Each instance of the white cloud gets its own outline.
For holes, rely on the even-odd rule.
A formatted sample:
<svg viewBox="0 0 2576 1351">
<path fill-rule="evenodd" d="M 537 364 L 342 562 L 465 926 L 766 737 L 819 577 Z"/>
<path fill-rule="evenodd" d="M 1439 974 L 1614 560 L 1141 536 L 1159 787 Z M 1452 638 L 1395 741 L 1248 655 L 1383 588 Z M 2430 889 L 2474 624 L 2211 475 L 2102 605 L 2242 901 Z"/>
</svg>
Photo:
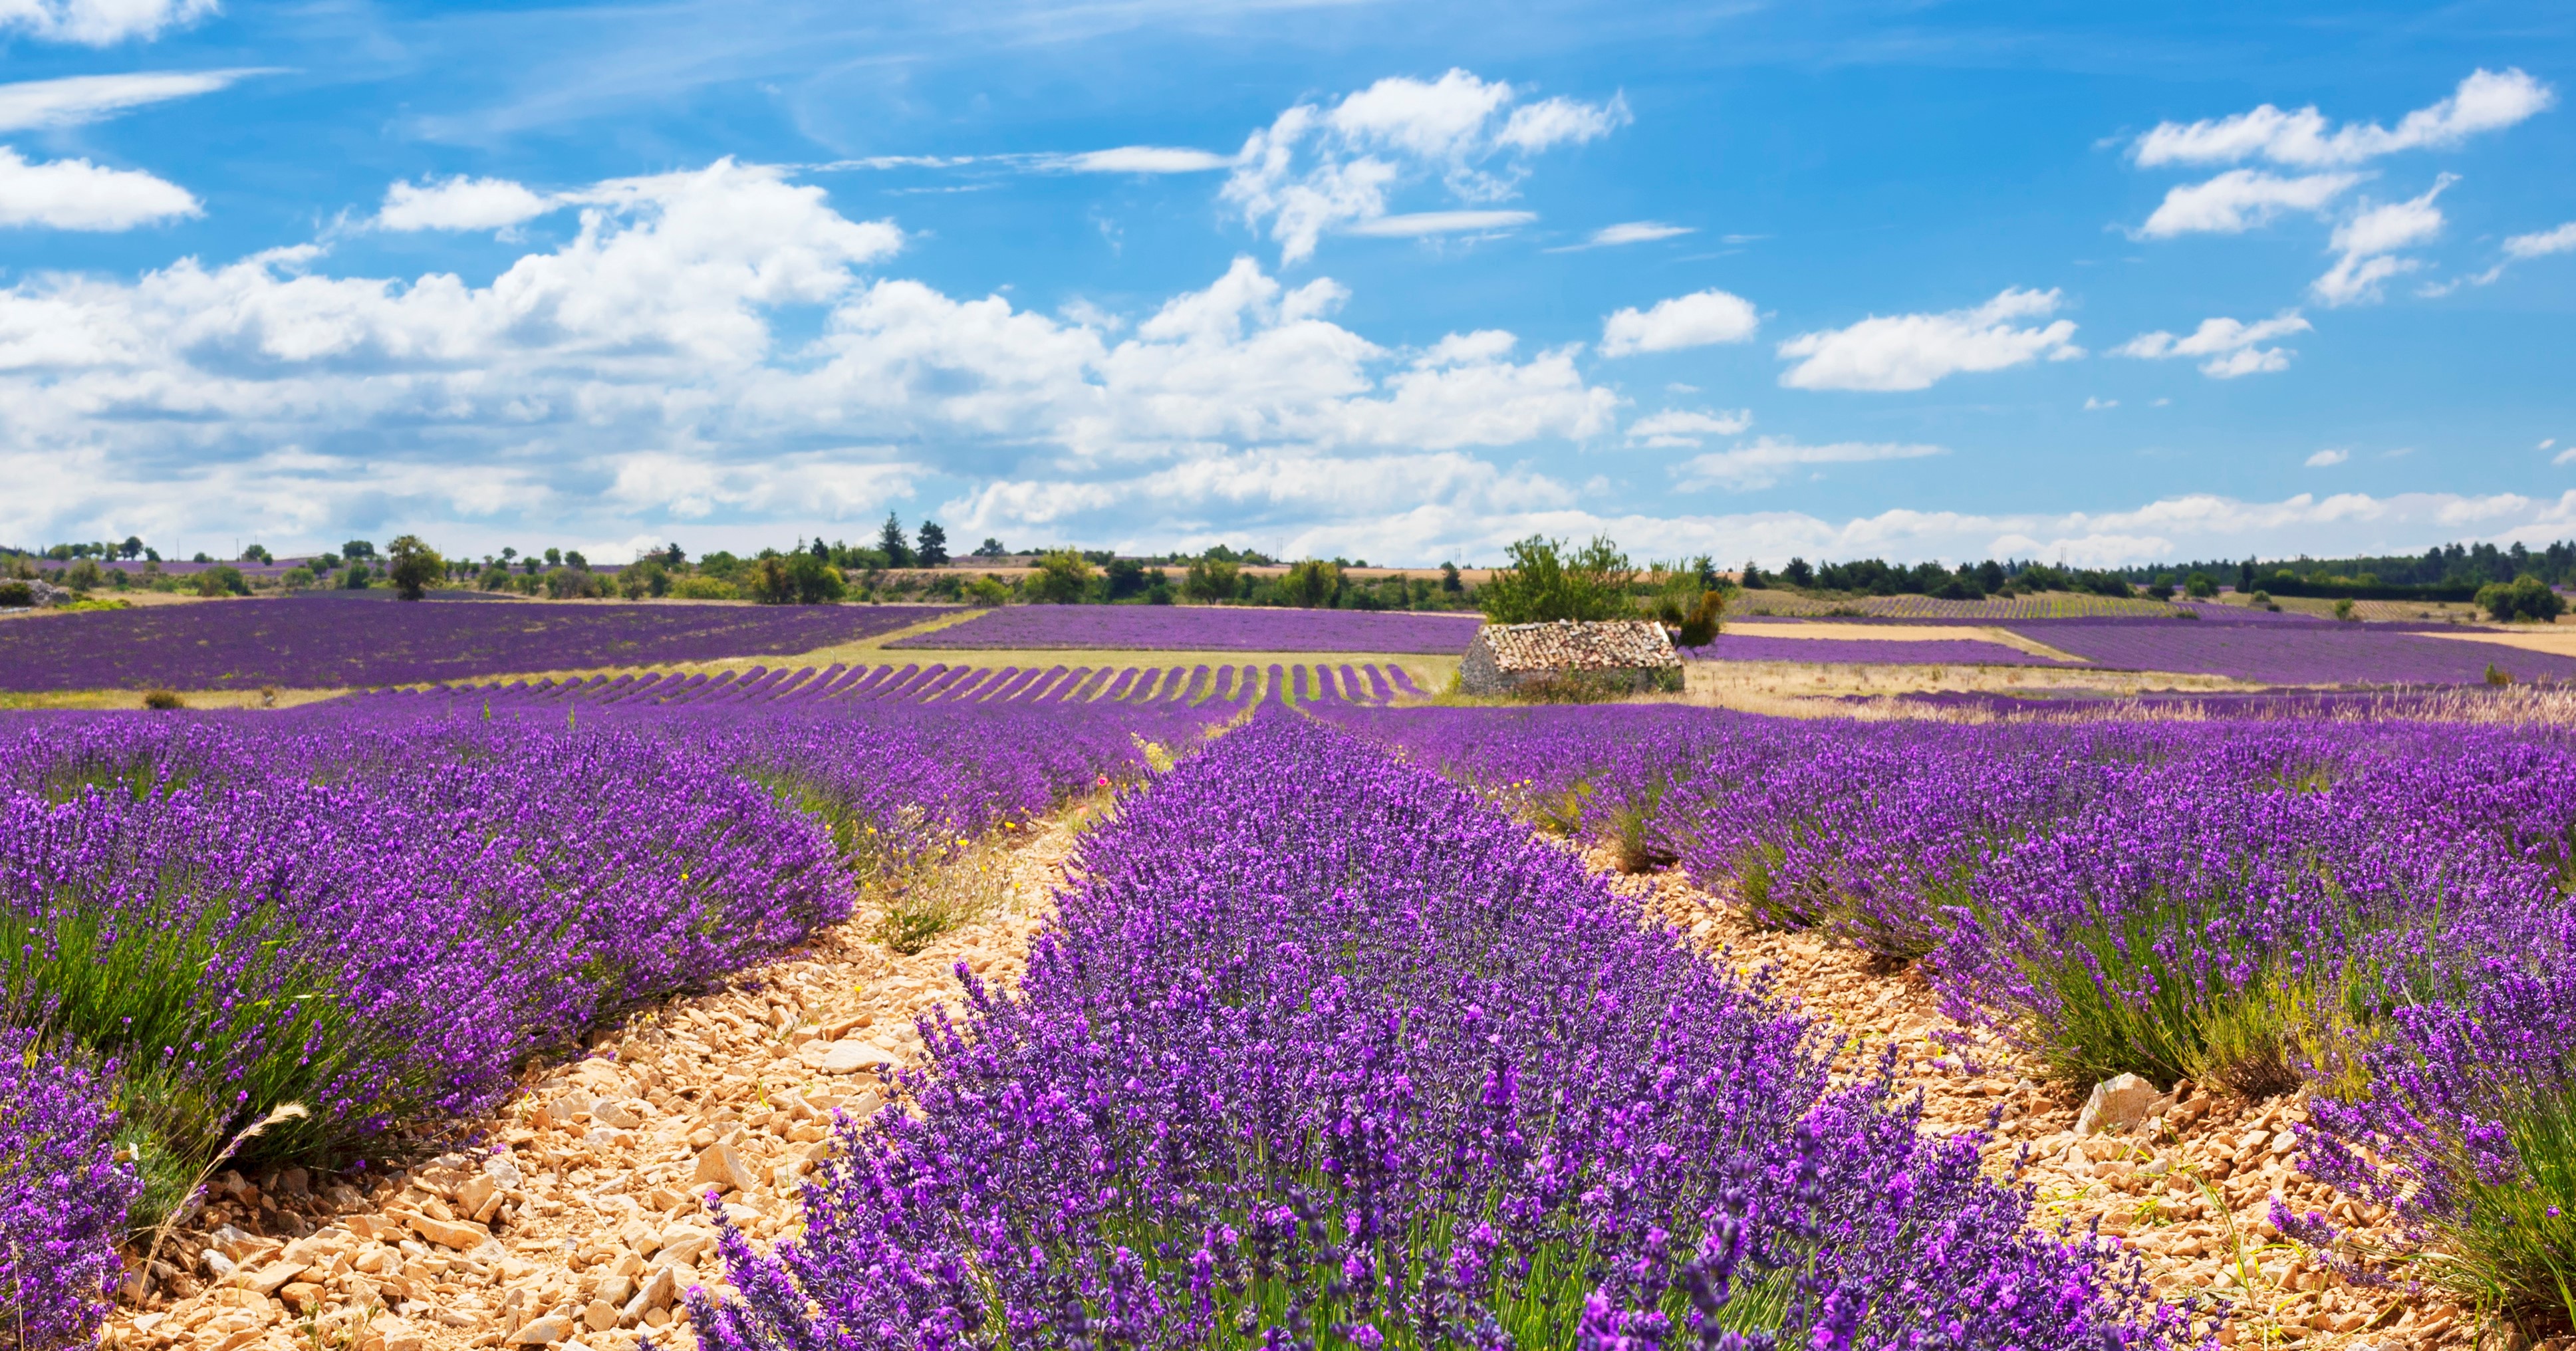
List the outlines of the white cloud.
<svg viewBox="0 0 2576 1351">
<path fill-rule="evenodd" d="M 1175 296 L 1126 330 L 1020 310 L 1002 296 L 952 297 L 912 280 L 866 276 L 902 245 L 895 225 L 842 218 L 817 190 L 729 160 L 699 172 L 603 183 L 563 195 L 585 205 L 576 238 L 518 258 L 487 286 L 436 273 L 406 282 L 328 274 L 326 252 L 307 245 L 213 267 L 187 259 L 131 280 L 53 273 L 0 288 L 0 479 L 29 487 L 0 497 L 0 538 L 84 538 L 106 516 L 153 534 L 257 518 L 314 538 L 391 519 L 467 545 L 532 520 L 580 537 L 623 539 L 686 524 L 695 549 L 847 521 L 854 533 L 908 494 L 958 491 L 937 517 L 954 528 L 1001 534 L 1044 519 L 1086 539 L 1149 518 L 1157 531 L 1382 518 L 1390 503 L 1432 502 L 1493 518 L 1568 507 L 1578 491 L 1537 472 L 1487 465 L 1481 451 L 1615 435 L 1616 394 L 1587 384 L 1571 345 L 1521 355 L 1514 335 L 1493 329 L 1451 334 L 1417 350 L 1383 348 L 1331 319 L 1348 292 L 1329 279 L 1288 286 L 1242 258 L 1206 288 Z"/>
<path fill-rule="evenodd" d="M 2530 233 L 2509 237 L 2504 244 L 2504 252 L 2509 259 L 2520 261 L 2576 250 L 2576 222 L 2571 222 L 2547 231 Z"/>
<path fill-rule="evenodd" d="M 1531 154 L 1605 135 L 1630 119 L 1622 100 L 1591 105 L 1559 97 L 1513 108 L 1518 90 L 1455 68 L 1432 82 L 1399 76 L 1383 79 L 1331 106 L 1298 103 L 1246 140 L 1221 195 L 1249 225 L 1280 244 L 1283 263 L 1311 257 L 1323 233 L 1351 229 L 1388 216 L 1390 195 L 1410 183 L 1436 176 L 1456 203 L 1474 207 L 1513 197 Z"/>
<path fill-rule="evenodd" d="M 1414 213 L 1376 217 L 1349 227 L 1347 233 L 1375 237 L 1413 237 L 1510 229 L 1536 220 L 1536 213 L 1513 210 L 1462 210 L 1457 211 Z"/>
<path fill-rule="evenodd" d="M 2064 319 L 2035 327 L 2019 327 L 2014 320 L 2049 317 L 2060 305 L 2060 292 L 2007 289 L 1980 307 L 1950 312 L 1871 317 L 1846 328 L 1806 333 L 1781 344 L 1778 355 L 1801 360 L 1781 377 L 1781 384 L 1792 388 L 1885 391 L 1920 390 L 1951 374 L 1999 370 L 2039 359 L 2066 360 L 2084 355 L 2071 341 L 2076 325 Z"/>
<path fill-rule="evenodd" d="M 1667 239 L 1696 232 L 1696 227 L 1681 226 L 1655 221 L 1637 221 L 1610 225 L 1594 231 L 1579 247 L 1611 247 Z"/>
<path fill-rule="evenodd" d="M 1600 351 L 1605 358 L 1636 354 L 1750 340 L 1759 325 L 1759 314 L 1749 301 L 1726 291 L 1713 288 L 1657 302 L 1650 309 L 1622 308 L 1605 318 Z"/>
<path fill-rule="evenodd" d="M 2572 446 L 2567 449 L 2563 450 L 2553 457 L 2552 462 L 2553 466 L 2562 466 L 2570 464 L 2576 464 L 2576 446 Z"/>
<path fill-rule="evenodd" d="M 2205 319 L 2193 333 L 2180 338 L 2163 330 L 2143 334 L 2110 351 L 2110 355 L 2152 359 L 2206 357 L 2199 369 L 2212 378 L 2228 379 L 2248 374 L 2286 370 L 2293 352 L 2282 348 L 2266 348 L 2259 345 L 2293 333 L 2312 331 L 2312 326 L 2294 310 L 2248 325 L 2227 316 Z"/>
<path fill-rule="evenodd" d="M 109 168 L 78 159 L 30 163 L 10 147 L 0 146 L 0 227 L 31 226 L 90 231 L 121 231 L 151 222 L 203 215 L 201 204 L 187 190 L 147 172 Z"/>
<path fill-rule="evenodd" d="M 1725 411 L 1667 410 L 1638 419 L 1627 428 L 1626 437 L 1631 444 L 1652 448 L 1698 448 L 1702 436 L 1728 436 L 1740 434 L 1752 425 L 1752 415 L 1746 410 Z"/>
<path fill-rule="evenodd" d="M 1515 109 L 1496 139 L 1500 145 L 1533 154 L 1563 144 L 1577 144 L 1599 139 L 1634 120 L 1621 96 L 1615 94 L 1608 104 L 1589 104 L 1560 96 Z"/>
<path fill-rule="evenodd" d="M 2175 186 L 2137 233 L 2143 237 L 2162 238 L 2197 232 L 2236 233 L 2264 224 L 2284 209 L 2316 212 L 2364 177 L 2355 173 L 2322 173 L 2286 178 L 2250 168 L 2226 171 L 2205 182 Z"/>
<path fill-rule="evenodd" d="M 390 186 L 374 222 L 379 228 L 397 231 L 448 230 L 493 230 L 514 226 L 558 208 L 564 203 L 538 194 L 515 181 L 490 178 L 468 178 L 460 175 L 441 182 L 396 182 Z"/>
<path fill-rule="evenodd" d="M 2303 462 L 2305 467 L 2314 468 L 2334 467 L 2347 463 L 2350 457 L 2348 451 L 2343 449 L 2321 449 L 2308 456 Z"/>
<path fill-rule="evenodd" d="M 1781 438 L 1765 437 L 1733 449 L 1699 455 L 1676 467 L 1680 488 L 1686 490 L 1713 486 L 1742 492 L 1772 487 L 1794 469 L 1820 465 L 1879 462 L 1930 457 L 1949 453 L 1938 445 L 1846 442 L 1812 446 Z"/>
<path fill-rule="evenodd" d="M 0 0 L 0 33 L 19 28 L 40 39 L 103 46 L 133 38 L 152 39 L 166 29 L 191 23 L 218 10 L 215 0 Z"/>
<path fill-rule="evenodd" d="M 2096 397 L 2088 396 L 2083 406 L 2085 411 L 2105 410 L 2118 407 L 2120 401 L 2116 399 L 2101 399 Z"/>
<path fill-rule="evenodd" d="M 2260 158 L 2296 168 L 2351 165 L 2404 150 L 2452 147 L 2479 133 L 2510 127 L 2549 107 L 2556 98 L 2551 88 L 2516 68 L 2497 73 L 2480 68 L 2464 79 L 2450 97 L 2406 115 L 2393 131 L 2373 123 L 2349 123 L 2329 131 L 2326 118 L 2313 106 L 2289 113 L 2267 103 L 2247 113 L 2187 124 L 2161 123 L 2136 141 L 2133 155 L 2139 165 L 2228 163 Z"/>
<path fill-rule="evenodd" d="M 264 68 L 240 68 L 195 72 L 141 72 L 0 84 L 0 132 L 68 127 L 89 123 L 135 108 L 221 90 L 244 78 L 275 72 Z"/>
<path fill-rule="evenodd" d="M 1130 174 L 1186 174 L 1232 168 L 1236 161 L 1233 157 L 1193 148 L 1145 146 L 1126 146 L 1047 158 L 1052 161 L 1045 166 L 1067 172 Z"/>
<path fill-rule="evenodd" d="M 2406 201 L 2364 208 L 2336 227 L 2329 246 L 2341 255 L 2333 267 L 2311 284 L 2311 292 L 2320 302 L 2333 306 L 2378 300 L 2383 280 L 2421 268 L 2420 260 L 2396 257 L 2396 252 L 2437 238 L 2446 221 L 2434 201 L 2457 177 L 2444 173 L 2427 192 Z"/>
<path fill-rule="evenodd" d="M 2544 452 L 2549 450 L 2556 442 L 2556 438 L 2545 438 L 2538 443 L 2536 450 Z"/>
</svg>

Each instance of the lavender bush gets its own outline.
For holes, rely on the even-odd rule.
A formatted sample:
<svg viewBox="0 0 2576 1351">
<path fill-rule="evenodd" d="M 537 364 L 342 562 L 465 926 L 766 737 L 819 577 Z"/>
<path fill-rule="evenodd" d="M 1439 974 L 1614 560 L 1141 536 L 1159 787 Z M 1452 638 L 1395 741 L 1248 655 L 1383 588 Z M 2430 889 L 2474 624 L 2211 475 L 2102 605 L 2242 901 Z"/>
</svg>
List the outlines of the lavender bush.
<svg viewBox="0 0 2576 1351">
<path fill-rule="evenodd" d="M 48 1351 L 91 1344 L 108 1311 L 106 1298 L 121 1273 L 112 1245 L 125 1228 L 128 1204 L 139 1186 L 132 1172 L 113 1158 L 115 1118 L 99 1075 L 78 1057 L 65 1058 L 42 1047 L 32 1029 L 0 1029 L 0 1347 L 16 1351 Z"/>
<path fill-rule="evenodd" d="M 967 1022 L 924 1024 L 934 1064 L 908 1081 L 918 1109 L 841 1122 L 843 1151 L 807 1191 L 808 1234 L 769 1259 L 730 1232 L 723 1242 L 739 1300 L 692 1296 L 702 1341 L 720 1351 L 823 1346 L 1756 1346 L 2153 1347 L 2186 1339 L 2181 1313 L 2155 1307 L 2105 1247 L 2029 1231 L 2030 1197 L 1981 1176 L 1976 1136 L 1929 1141 L 1882 1077 L 1830 1088 L 1831 1046 L 1763 986 L 1704 961 L 1552 850 L 1460 791 L 1319 726 L 1274 710 L 1132 799 L 1084 845 L 1082 879 L 1036 947 L 1019 999 L 995 996 L 966 974 Z"/>
</svg>

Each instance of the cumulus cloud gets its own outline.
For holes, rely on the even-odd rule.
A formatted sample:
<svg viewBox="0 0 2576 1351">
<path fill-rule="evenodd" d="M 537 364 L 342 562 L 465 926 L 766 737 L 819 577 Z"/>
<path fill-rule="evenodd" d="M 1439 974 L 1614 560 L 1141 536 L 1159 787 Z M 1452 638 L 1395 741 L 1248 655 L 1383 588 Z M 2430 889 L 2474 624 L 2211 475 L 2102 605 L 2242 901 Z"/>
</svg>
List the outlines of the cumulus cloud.
<svg viewBox="0 0 2576 1351">
<path fill-rule="evenodd" d="M 187 259 L 131 280 L 53 273 L 0 288 L 0 478 L 34 490 L 0 495 L 0 538 L 72 538 L 110 516 L 148 531 L 258 518 L 320 535 L 390 515 L 468 542 L 531 518 L 613 540 L 684 523 L 751 534 L 880 517 L 893 497 L 958 490 L 938 519 L 990 534 L 1057 520 L 1078 533 L 1127 528 L 1141 509 L 1179 530 L 1382 516 L 1391 502 L 1429 501 L 1491 518 L 1570 505 L 1577 492 L 1539 473 L 1489 466 L 1479 452 L 1613 435 L 1618 397 L 1585 381 L 1574 345 L 1529 352 L 1499 329 L 1454 333 L 1418 349 L 1384 348 L 1332 319 L 1348 293 L 1330 279 L 1289 286 L 1246 258 L 1124 328 L 1026 311 L 1000 296 L 952 296 L 914 280 L 871 275 L 903 242 L 893 223 L 850 220 L 775 170 L 724 161 L 701 171 L 595 184 L 564 195 L 584 206 L 575 238 L 519 258 L 485 286 L 440 273 L 405 281 L 330 274 L 328 252 L 308 244 L 214 267 Z"/>
<path fill-rule="evenodd" d="M 1222 196 L 1249 225 L 1280 244 L 1283 263 L 1311 257 L 1322 235 L 1388 217 L 1390 196 L 1403 186 L 1436 176 L 1456 202 L 1471 207 L 1509 199 L 1527 170 L 1526 158 L 1555 147 L 1598 139 L 1631 119 L 1622 99 L 1596 104 L 1559 97 L 1513 107 L 1520 91 L 1456 68 L 1433 81 L 1390 76 L 1331 105 L 1298 104 L 1250 136 L 1237 157 Z"/>
<path fill-rule="evenodd" d="M 195 72 L 143 72 L 0 84 L 0 132 L 69 127 L 97 121 L 132 109 L 221 90 L 242 79 L 274 72 L 264 68 L 240 68 Z"/>
<path fill-rule="evenodd" d="M 2294 333 L 2312 331 L 2312 326 L 2293 309 L 2248 325 L 2230 317 L 2214 317 L 2203 321 L 2193 333 L 2182 337 L 2161 330 L 2143 334 L 2111 350 L 2111 355 L 2150 359 L 2204 357 L 2200 370 L 2209 377 L 2222 379 L 2287 369 L 2293 350 L 2260 345 Z"/>
<path fill-rule="evenodd" d="M 1701 437 L 1738 435 L 1750 428 L 1753 416 L 1747 411 L 1668 410 L 1637 419 L 1628 428 L 1626 434 L 1629 444 L 1652 448 L 1698 448 L 1702 443 Z"/>
<path fill-rule="evenodd" d="M 514 181 L 491 178 L 469 178 L 460 175 L 439 183 L 425 180 L 418 185 L 399 181 L 390 186 L 373 223 L 379 228 L 396 231 L 451 230 L 496 230 L 514 226 L 558 208 L 563 202 L 539 194 Z"/>
<path fill-rule="evenodd" d="M 2396 256 L 2400 251 L 2437 238 L 2446 221 L 2434 201 L 2457 177 L 2444 173 L 2428 191 L 2410 200 L 2361 209 L 2335 228 L 2329 246 L 2340 255 L 2333 267 L 2311 284 L 2311 294 L 2322 303 L 2335 306 L 2378 300 L 2385 279 L 2421 268 L 2421 260 Z"/>
<path fill-rule="evenodd" d="M 2254 169 L 2229 170 L 2205 182 L 2175 186 L 2137 233 L 2143 237 L 2164 238 L 2189 233 L 2238 233 L 2268 222 L 2283 209 L 2317 212 L 2364 177 L 2354 173 L 2321 173 L 2285 178 Z"/>
<path fill-rule="evenodd" d="M 1759 314 L 1749 301 L 1725 291 L 1713 288 L 1657 302 L 1650 309 L 1622 308 L 1605 318 L 1600 349 L 1605 358 L 1644 353 L 1750 340 L 1758 326 Z"/>
<path fill-rule="evenodd" d="M 2308 456 L 2303 462 L 2306 468 L 2320 468 L 2340 466 L 2350 459 L 2349 451 L 2342 449 L 2321 449 Z"/>
<path fill-rule="evenodd" d="M 2060 307 L 2060 291 L 2007 289 L 1979 307 L 1948 312 L 1871 317 L 1846 328 L 1805 333 L 1779 345 L 1779 356 L 1800 362 L 1781 376 L 1783 386 L 1820 390 L 1908 391 L 1925 388 L 1951 374 L 2000 370 L 2044 358 L 2052 361 L 2079 358 L 2084 352 L 2070 342 L 2076 326 L 2063 319 L 2036 326 L 2020 326 L 2018 320 L 2047 318 Z"/>
<path fill-rule="evenodd" d="M 2164 121 L 2134 142 L 2133 157 L 2139 165 L 2232 163 L 2255 159 L 2301 168 L 2353 165 L 2405 150 L 2453 147 L 2480 133 L 2511 127 L 2552 106 L 2555 91 L 2516 67 L 2497 73 L 2480 68 L 2461 81 L 2453 94 L 2428 107 L 2409 112 L 2393 130 L 2374 123 L 2349 123 L 2333 128 L 2314 105 L 2290 113 L 2268 103 L 2242 114 L 2184 124 Z"/>
<path fill-rule="evenodd" d="M 183 26 L 218 11 L 216 0 L 0 0 L 0 34 L 19 29 L 38 39 L 104 46 L 131 39 L 153 39 L 168 28 Z"/>
<path fill-rule="evenodd" d="M 1949 453 L 1942 446 L 1923 444 L 1845 442 L 1819 445 L 1804 444 L 1784 438 L 1763 437 L 1745 445 L 1693 457 L 1675 469 L 1681 489 L 1717 487 L 1744 492 L 1771 487 L 1797 469 L 1822 465 L 1863 463 L 1923 458 Z"/>
<path fill-rule="evenodd" d="M 123 231 L 143 224 L 203 214 L 200 202 L 187 190 L 147 172 L 109 168 L 81 159 L 29 162 L 10 147 L 0 146 L 0 226 L 35 227 L 90 231 Z"/>
</svg>

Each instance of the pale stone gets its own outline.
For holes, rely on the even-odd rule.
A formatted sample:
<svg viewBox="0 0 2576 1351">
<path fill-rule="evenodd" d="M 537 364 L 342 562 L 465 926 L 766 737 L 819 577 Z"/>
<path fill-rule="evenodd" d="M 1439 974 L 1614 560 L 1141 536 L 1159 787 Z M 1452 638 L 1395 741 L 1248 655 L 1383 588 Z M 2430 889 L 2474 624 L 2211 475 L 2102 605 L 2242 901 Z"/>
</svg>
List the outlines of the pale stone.
<svg viewBox="0 0 2576 1351">
<path fill-rule="evenodd" d="M 280 1259 L 244 1276 L 241 1283 L 246 1288 L 264 1296 L 274 1294 L 305 1271 L 308 1267 L 305 1263 Z"/>
<path fill-rule="evenodd" d="M 571 1334 L 573 1326 L 570 1319 L 559 1315 L 550 1315 L 529 1321 L 509 1338 L 510 1343 L 516 1345 L 546 1345 L 566 1340 Z"/>
<path fill-rule="evenodd" d="M 406 1216 L 409 1228 L 427 1241 L 462 1252 L 477 1247 L 491 1238 L 490 1232 L 478 1224 L 437 1219 L 425 1214 Z"/>
<path fill-rule="evenodd" d="M 604 1099 L 595 1104 L 592 1111 L 593 1120 L 598 1124 L 618 1129 L 632 1129 L 641 1124 L 642 1118 L 628 1102 Z"/>
<path fill-rule="evenodd" d="M 749 1192 L 757 1186 L 756 1180 L 731 1145 L 713 1143 L 700 1153 L 693 1181 L 735 1191 Z"/>
<path fill-rule="evenodd" d="M 2111 1131 L 2126 1131 L 2144 1120 L 2160 1096 L 2150 1083 L 2137 1075 L 2126 1073 L 2096 1084 L 2078 1118 L 2075 1133 L 2080 1137 Z"/>
<path fill-rule="evenodd" d="M 593 1299 L 584 1310 L 583 1321 L 594 1332 L 604 1332 L 616 1327 L 620 1319 L 620 1310 L 604 1299 Z"/>
<path fill-rule="evenodd" d="M 857 1041 L 835 1041 L 826 1046 L 818 1067 L 825 1073 L 850 1074 L 880 1066 L 889 1066 L 897 1063 L 893 1053 L 871 1042 Z"/>
</svg>

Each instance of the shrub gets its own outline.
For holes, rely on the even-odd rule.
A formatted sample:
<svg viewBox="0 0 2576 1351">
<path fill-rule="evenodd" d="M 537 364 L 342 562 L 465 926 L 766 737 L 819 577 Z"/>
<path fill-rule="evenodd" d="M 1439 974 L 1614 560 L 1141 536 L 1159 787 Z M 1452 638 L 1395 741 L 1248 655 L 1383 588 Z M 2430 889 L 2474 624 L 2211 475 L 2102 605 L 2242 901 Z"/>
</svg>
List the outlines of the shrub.
<svg viewBox="0 0 2576 1351">
<path fill-rule="evenodd" d="M 2349 598 L 2340 598 L 2335 602 L 2334 613 L 2337 621 L 2355 622 L 2357 619 L 2355 602 Z"/>
<path fill-rule="evenodd" d="M 184 699 L 174 691 L 164 688 L 157 688 L 144 693 L 143 704 L 147 709 L 158 710 L 174 710 L 186 707 Z"/>
<path fill-rule="evenodd" d="M 290 592 L 298 592 L 311 589 L 317 582 L 317 576 L 310 568 L 299 566 L 288 570 L 281 577 L 281 585 Z"/>
<path fill-rule="evenodd" d="M 352 562 L 343 571 L 339 580 L 339 588 L 349 590 L 365 590 L 371 586 L 371 571 L 366 564 L 359 562 Z"/>
<path fill-rule="evenodd" d="M 1635 611 L 1628 593 L 1636 574 L 1625 555 L 1606 537 L 1596 538 L 1578 552 L 1568 553 L 1563 542 L 1534 535 L 1509 546 L 1510 565 L 1496 572 L 1477 594 L 1478 603 L 1490 620 L 1497 623 L 1522 623 L 1563 620 L 1590 621 L 1631 617 Z"/>
<path fill-rule="evenodd" d="M 1023 590 L 1033 602 L 1051 604 L 1080 604 L 1088 595 L 1096 573 L 1091 563 L 1080 554 L 1071 550 L 1056 550 L 1043 555 L 1038 562 L 1037 570 L 1024 581 Z"/>
<path fill-rule="evenodd" d="M 249 586 L 243 574 L 229 564 L 210 567 L 198 573 L 194 582 L 195 593 L 203 597 L 244 596 L 249 595 Z"/>
<path fill-rule="evenodd" d="M 2475 593 L 2475 603 L 2497 621 L 2527 620 L 2546 623 L 2554 622 L 2564 610 L 2564 600 L 2550 586 L 2534 576 L 2526 574 L 2509 583 L 2492 583 L 2482 587 Z"/>
<path fill-rule="evenodd" d="M 721 580 L 701 575 L 691 575 L 679 578 L 672 583 L 669 594 L 675 599 L 692 600 L 733 600 L 741 598 L 735 587 Z"/>
<path fill-rule="evenodd" d="M 0 580 L 0 608 L 15 607 L 32 607 L 36 601 L 33 586 L 26 580 L 12 579 Z"/>
<path fill-rule="evenodd" d="M 122 1273 L 115 1249 L 139 1184 L 132 1170 L 114 1158 L 117 1118 L 107 1102 L 107 1087 L 96 1068 L 49 1051 L 31 1029 L 0 1029 L 0 1289 L 9 1323 L 0 1329 L 0 1343 L 18 1351 L 47 1351 L 92 1345 L 110 1309 L 105 1297 Z"/>
<path fill-rule="evenodd" d="M 1218 603 L 1237 599 L 1242 590 L 1243 576 L 1240 566 L 1233 561 L 1203 557 L 1189 563 L 1182 585 L 1182 593 L 1190 599 L 1203 603 Z"/>
<path fill-rule="evenodd" d="M 2194 571 L 2184 579 L 2183 588 L 2185 594 L 2194 599 L 2205 600 L 2214 598 L 2218 593 L 2218 581 L 2205 571 Z"/>
<path fill-rule="evenodd" d="M 979 606 L 996 607 L 1007 604 L 1012 594 L 1011 587 L 996 575 L 986 574 L 975 579 L 964 591 L 970 604 Z"/>
</svg>

